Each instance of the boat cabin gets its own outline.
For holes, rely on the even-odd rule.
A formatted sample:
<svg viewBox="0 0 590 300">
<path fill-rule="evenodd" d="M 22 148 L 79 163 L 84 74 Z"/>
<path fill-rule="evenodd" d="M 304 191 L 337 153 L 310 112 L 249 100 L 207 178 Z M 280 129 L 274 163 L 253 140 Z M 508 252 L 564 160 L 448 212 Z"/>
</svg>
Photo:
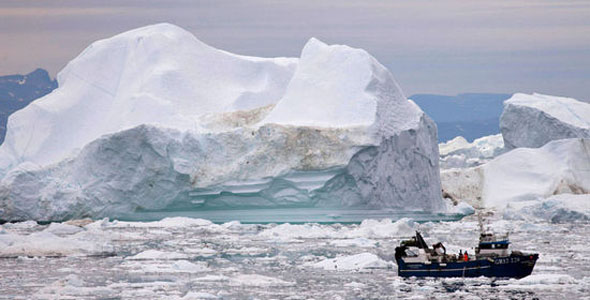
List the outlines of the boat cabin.
<svg viewBox="0 0 590 300">
<path fill-rule="evenodd" d="M 506 256 L 510 255 L 509 248 L 510 243 L 508 239 L 508 235 L 502 236 L 497 238 L 493 233 L 482 233 L 480 236 L 480 241 L 478 246 L 475 250 L 477 256 Z"/>
</svg>

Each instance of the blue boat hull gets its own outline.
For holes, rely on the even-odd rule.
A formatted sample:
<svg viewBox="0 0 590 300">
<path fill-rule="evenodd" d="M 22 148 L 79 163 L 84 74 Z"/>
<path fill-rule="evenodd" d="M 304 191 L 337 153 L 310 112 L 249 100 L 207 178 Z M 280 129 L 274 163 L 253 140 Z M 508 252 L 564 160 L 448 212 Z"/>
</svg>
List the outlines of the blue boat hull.
<svg viewBox="0 0 590 300">
<path fill-rule="evenodd" d="M 530 255 L 514 255 L 503 257 L 487 258 L 469 261 L 466 262 L 462 261 L 442 263 L 433 262 L 429 264 L 423 263 L 405 263 L 401 258 L 397 259 L 398 269 L 398 275 L 402 277 L 478 277 L 482 276 L 491 277 L 498 277 L 521 278 L 530 275 L 538 258 L 538 254 Z"/>
</svg>

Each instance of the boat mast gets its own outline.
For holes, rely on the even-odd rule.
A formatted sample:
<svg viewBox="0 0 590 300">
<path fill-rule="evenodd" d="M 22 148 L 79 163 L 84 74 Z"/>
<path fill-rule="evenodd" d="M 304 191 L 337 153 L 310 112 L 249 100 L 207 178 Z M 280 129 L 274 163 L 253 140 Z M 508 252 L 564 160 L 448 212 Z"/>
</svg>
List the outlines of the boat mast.
<svg viewBox="0 0 590 300">
<path fill-rule="evenodd" d="M 478 222 L 480 231 L 480 235 L 483 235 L 485 233 L 484 230 L 482 216 L 480 211 L 478 214 Z"/>
</svg>

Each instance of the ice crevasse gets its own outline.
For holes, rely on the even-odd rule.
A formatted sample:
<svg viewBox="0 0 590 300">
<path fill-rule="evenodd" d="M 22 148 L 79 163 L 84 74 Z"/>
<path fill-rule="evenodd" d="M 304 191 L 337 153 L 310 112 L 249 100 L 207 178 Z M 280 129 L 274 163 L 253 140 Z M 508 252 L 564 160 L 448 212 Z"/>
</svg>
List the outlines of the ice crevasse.
<svg viewBox="0 0 590 300">
<path fill-rule="evenodd" d="M 278 207 L 353 207 L 436 210 L 444 209 L 441 194 L 435 124 L 412 102 L 406 99 L 390 72 L 366 51 L 342 45 L 327 45 L 313 37 L 306 43 L 299 58 L 260 58 L 237 55 L 208 46 L 183 29 L 170 24 L 158 24 L 132 30 L 92 44 L 58 74 L 59 88 L 10 117 L 5 141 L 0 147 L 0 220 L 58 220 L 81 217 L 116 217 L 118 213 L 142 210 Z"/>
</svg>

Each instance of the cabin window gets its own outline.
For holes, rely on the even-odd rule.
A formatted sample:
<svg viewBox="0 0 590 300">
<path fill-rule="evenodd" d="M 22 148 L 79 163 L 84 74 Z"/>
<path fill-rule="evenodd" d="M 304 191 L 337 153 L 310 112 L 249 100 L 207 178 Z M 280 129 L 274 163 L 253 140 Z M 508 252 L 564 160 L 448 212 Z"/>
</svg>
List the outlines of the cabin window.
<svg viewBox="0 0 590 300">
<path fill-rule="evenodd" d="M 499 244 L 490 243 L 486 244 L 480 244 L 479 247 L 481 249 L 506 249 L 508 248 L 508 244 Z"/>
</svg>

